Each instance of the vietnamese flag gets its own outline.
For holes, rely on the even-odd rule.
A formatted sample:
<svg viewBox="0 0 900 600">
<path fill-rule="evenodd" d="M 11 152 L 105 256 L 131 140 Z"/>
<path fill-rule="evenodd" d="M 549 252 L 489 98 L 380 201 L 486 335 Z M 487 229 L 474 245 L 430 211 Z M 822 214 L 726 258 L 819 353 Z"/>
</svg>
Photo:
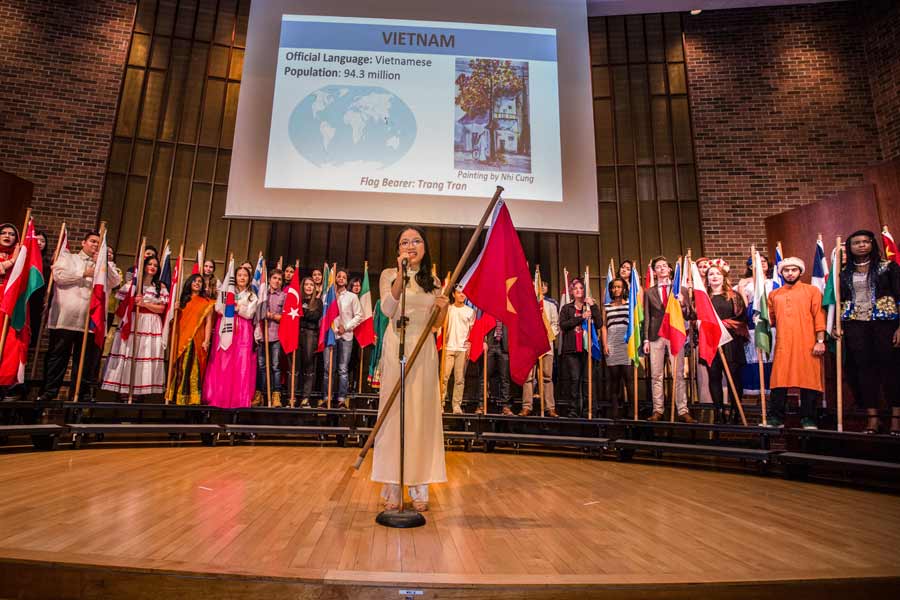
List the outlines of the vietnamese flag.
<svg viewBox="0 0 900 600">
<path fill-rule="evenodd" d="M 300 283 L 301 277 L 295 275 L 285 291 L 286 296 L 282 311 L 282 317 L 279 323 L 278 334 L 279 340 L 285 353 L 290 354 L 296 351 L 299 345 L 300 319 L 303 315 Z"/>
<path fill-rule="evenodd" d="M 499 202 L 495 209 L 482 251 L 462 280 L 464 292 L 472 302 L 485 313 L 504 323 L 508 331 L 510 371 L 511 379 L 521 386 L 539 358 L 551 350 L 542 315 L 532 284 L 531 274 L 518 236 L 505 203 Z"/>
<path fill-rule="evenodd" d="M 10 318 L 10 326 L 17 331 L 21 331 L 27 320 L 27 306 L 28 300 L 32 293 L 44 285 L 42 270 L 42 259 L 35 235 L 33 219 L 29 219 L 24 240 L 19 250 L 5 287 L 0 305 L 0 311 Z"/>
<path fill-rule="evenodd" d="M 375 340 L 374 317 L 368 270 L 368 263 L 366 263 L 364 269 L 364 275 L 359 297 L 363 316 L 363 321 L 354 329 L 353 333 L 361 349 L 373 344 Z"/>
</svg>

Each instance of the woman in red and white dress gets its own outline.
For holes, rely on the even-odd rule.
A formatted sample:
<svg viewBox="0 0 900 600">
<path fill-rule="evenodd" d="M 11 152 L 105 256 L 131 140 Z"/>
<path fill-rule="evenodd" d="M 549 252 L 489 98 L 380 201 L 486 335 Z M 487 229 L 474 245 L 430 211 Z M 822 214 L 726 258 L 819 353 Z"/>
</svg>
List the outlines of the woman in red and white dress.
<svg viewBox="0 0 900 600">
<path fill-rule="evenodd" d="M 135 299 L 135 307 L 139 309 L 139 313 L 131 328 L 131 333 L 126 341 L 121 337 L 122 328 L 115 337 L 109 357 L 105 367 L 101 388 L 120 394 L 129 394 L 132 389 L 134 395 L 164 394 L 165 385 L 164 348 L 162 334 L 162 315 L 165 311 L 169 300 L 169 292 L 165 285 L 159 281 L 160 266 L 157 257 L 150 257 L 144 261 L 142 294 Z M 127 285 L 119 291 L 120 300 L 124 299 Z M 130 386 L 132 371 L 134 375 L 134 385 Z M 131 361 L 133 351 L 135 360 Z M 132 369 L 132 362 L 137 364 Z"/>
</svg>

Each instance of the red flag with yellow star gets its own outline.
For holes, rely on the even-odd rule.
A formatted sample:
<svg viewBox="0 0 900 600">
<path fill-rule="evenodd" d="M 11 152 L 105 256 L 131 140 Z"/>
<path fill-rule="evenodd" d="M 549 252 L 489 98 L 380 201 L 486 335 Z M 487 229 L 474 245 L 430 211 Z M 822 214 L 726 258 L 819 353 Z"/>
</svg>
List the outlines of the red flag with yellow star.
<svg viewBox="0 0 900 600">
<path fill-rule="evenodd" d="M 499 202 L 494 211 L 483 249 L 473 265 L 462 279 L 463 290 L 470 302 L 480 309 L 503 323 L 508 331 L 509 361 L 511 378 L 519 385 L 523 384 L 538 358 L 550 350 L 550 345 L 522 247 L 505 203 Z"/>
</svg>

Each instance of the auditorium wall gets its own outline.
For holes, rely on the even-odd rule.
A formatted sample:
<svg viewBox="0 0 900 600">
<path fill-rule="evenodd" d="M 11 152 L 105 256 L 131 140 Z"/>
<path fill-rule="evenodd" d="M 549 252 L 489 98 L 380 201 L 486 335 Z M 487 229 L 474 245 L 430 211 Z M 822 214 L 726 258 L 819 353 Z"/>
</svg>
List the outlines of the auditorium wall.
<svg viewBox="0 0 900 600">
<path fill-rule="evenodd" d="M 896 6 L 892 24 L 880 20 L 866 1 L 704 12 L 685 19 L 685 49 L 687 53 L 705 248 L 708 255 L 725 256 L 732 264 L 746 260 L 750 244 L 766 245 L 764 217 L 821 199 L 863 182 L 864 167 L 896 153 L 897 135 L 889 128 L 898 126 L 897 31 Z M 885 75 L 893 69 L 893 84 Z"/>
<path fill-rule="evenodd" d="M 860 182 L 865 165 L 900 154 L 900 77 L 898 73 L 898 7 L 892 2 L 842 3 L 704 12 L 696 17 L 683 15 L 606 18 L 590 20 L 600 209 L 605 221 L 598 235 L 522 234 L 529 260 L 544 265 L 554 290 L 558 290 L 561 266 L 574 271 L 623 255 L 647 260 L 658 251 L 674 254 L 687 247 L 740 262 L 750 243 L 764 243 L 763 217 L 818 199 Z M 327 259 L 353 265 L 369 259 L 374 270 L 381 267 L 395 230 L 387 226 L 233 221 L 221 220 L 230 158 L 230 136 L 240 79 L 248 1 L 228 0 L 92 1 L 6 0 L 0 12 L 0 168 L 35 183 L 34 213 L 42 227 L 53 232 L 64 218 L 77 233 L 95 224 L 98 215 L 110 222 L 112 241 L 126 264 L 141 233 L 157 244 L 166 238 L 186 243 L 189 253 L 202 240 L 221 265 L 230 250 L 242 256 L 261 249 L 312 264 Z M 431 240 L 441 271 L 449 269 L 467 239 L 467 229 L 445 228 L 432 231 Z M 655 58 L 657 36 L 662 40 L 665 55 Z M 650 155 L 641 145 L 650 133 Z M 671 157 L 658 154 L 669 145 Z"/>
<path fill-rule="evenodd" d="M 900 158 L 900 3 L 893 0 L 879 0 L 866 2 L 864 15 L 865 23 L 865 50 L 868 63 L 868 77 L 872 95 L 876 122 L 878 127 L 882 159 L 887 160 Z"/>
<path fill-rule="evenodd" d="M 103 186 L 125 55 L 131 33 L 134 5 L 132 0 L 84 0 L 61 2 L 46 0 L 4 0 L 0 5 L 0 168 L 34 184 L 33 208 L 36 222 L 47 231 L 57 231 L 63 219 L 67 222 L 74 236 L 95 227 Z"/>
</svg>

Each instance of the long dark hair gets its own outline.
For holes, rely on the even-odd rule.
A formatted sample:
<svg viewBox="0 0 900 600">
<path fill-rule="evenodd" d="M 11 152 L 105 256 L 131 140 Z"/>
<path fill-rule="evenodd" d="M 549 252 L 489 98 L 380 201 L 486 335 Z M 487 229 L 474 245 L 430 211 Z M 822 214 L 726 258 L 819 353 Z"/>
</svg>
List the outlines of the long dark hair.
<svg viewBox="0 0 900 600">
<path fill-rule="evenodd" d="M 306 300 L 308 303 L 308 309 L 313 310 L 318 309 L 321 301 L 316 292 L 315 287 L 315 283 L 312 278 L 307 276 L 308 277 L 303 277 L 300 283 L 300 287 L 301 303 Z M 313 292 L 307 296 L 304 291 L 305 283 L 308 281 L 313 284 Z"/>
<path fill-rule="evenodd" d="M 157 298 L 160 296 L 162 285 L 160 281 L 160 277 L 161 267 L 159 259 L 155 256 L 151 256 L 144 260 L 142 277 L 146 274 L 146 270 L 149 263 L 152 260 L 156 261 L 157 265 L 157 270 L 151 280 L 151 285 L 153 285 L 155 290 L 155 294 Z"/>
<path fill-rule="evenodd" d="M 395 247 L 399 248 L 400 239 L 405 231 L 409 230 L 413 230 L 417 232 L 423 241 L 425 250 L 418 271 L 415 276 L 416 282 L 427 294 L 438 288 L 430 271 L 430 266 L 432 263 L 425 233 L 423 229 L 414 225 L 404 225 L 401 229 L 396 238 L 395 243 Z"/>
<path fill-rule="evenodd" d="M 870 288 L 874 287 L 878 272 L 878 266 L 881 260 L 881 252 L 875 234 L 868 230 L 858 230 L 851 234 L 846 238 L 844 250 L 846 258 L 846 263 L 842 269 L 841 277 L 843 281 L 851 282 L 853 274 L 855 271 L 855 263 L 851 249 L 851 242 L 854 237 L 868 237 L 871 243 L 871 249 L 867 259 L 869 262 L 869 268 L 867 274 L 867 281 Z"/>
<path fill-rule="evenodd" d="M 191 287 L 192 289 L 193 282 L 199 279 L 203 284 L 199 293 L 199 297 L 205 297 L 206 293 L 205 287 L 205 282 L 202 275 L 198 273 L 190 275 L 184 284 L 179 302 L 179 305 L 183 310 L 190 301 L 193 295 Z"/>
</svg>

